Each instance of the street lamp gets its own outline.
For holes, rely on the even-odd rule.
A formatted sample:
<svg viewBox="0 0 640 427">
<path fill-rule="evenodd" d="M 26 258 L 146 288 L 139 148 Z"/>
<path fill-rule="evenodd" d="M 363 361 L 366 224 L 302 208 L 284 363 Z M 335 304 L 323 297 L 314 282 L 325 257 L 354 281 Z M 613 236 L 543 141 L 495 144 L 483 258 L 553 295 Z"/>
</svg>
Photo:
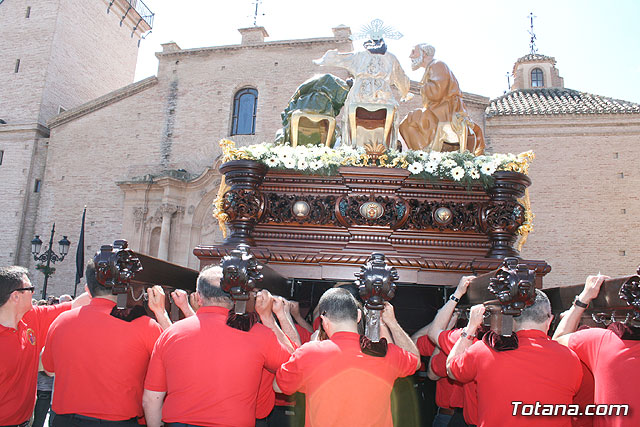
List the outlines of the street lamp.
<svg viewBox="0 0 640 427">
<path fill-rule="evenodd" d="M 65 235 L 59 242 L 59 255 L 52 250 L 53 240 L 55 232 L 55 223 L 54 223 L 51 230 L 51 234 L 48 248 L 43 254 L 39 255 L 42 246 L 42 242 L 38 234 L 31 242 L 32 249 L 31 250 L 35 261 L 46 262 L 47 265 L 39 264 L 35 267 L 42 272 L 45 277 L 43 286 L 42 299 L 46 299 L 46 295 L 48 279 L 55 271 L 55 268 L 50 266 L 50 264 L 63 260 L 68 253 L 70 242 Z"/>
</svg>

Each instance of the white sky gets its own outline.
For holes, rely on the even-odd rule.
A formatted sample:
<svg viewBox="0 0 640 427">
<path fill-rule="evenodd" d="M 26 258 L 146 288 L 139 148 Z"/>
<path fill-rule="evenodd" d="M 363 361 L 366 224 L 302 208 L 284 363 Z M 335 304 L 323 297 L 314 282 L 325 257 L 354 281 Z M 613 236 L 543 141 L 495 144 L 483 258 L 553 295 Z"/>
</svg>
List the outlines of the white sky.
<svg viewBox="0 0 640 427">
<path fill-rule="evenodd" d="M 447 63 L 455 74 L 463 91 L 494 98 L 503 94 L 507 87 L 506 74 L 512 71 L 515 60 L 529 52 L 528 13 L 533 11 L 538 53 L 555 57 L 560 74 L 568 88 L 640 103 L 640 0 L 539 0 L 528 2 L 517 0 L 441 0 L 437 1 L 421 0 L 370 1 L 352 0 L 263 0 L 259 8 L 258 25 L 264 26 L 269 34 L 268 41 L 332 36 L 331 28 L 343 24 L 349 26 L 354 34 L 376 17 L 405 35 L 401 40 L 387 40 L 388 49 L 399 58 L 407 74 L 416 81 L 422 77 L 420 71 L 411 72 L 408 56 L 413 45 L 425 42 L 435 46 L 437 58 Z M 237 29 L 253 25 L 254 0 L 143 0 L 155 14 L 154 31 L 140 44 L 136 81 L 157 73 L 157 60 L 153 54 L 161 50 L 160 43 L 175 41 L 182 49 L 241 43 Z M 354 47 L 361 50 L 361 41 L 356 41 Z"/>
</svg>

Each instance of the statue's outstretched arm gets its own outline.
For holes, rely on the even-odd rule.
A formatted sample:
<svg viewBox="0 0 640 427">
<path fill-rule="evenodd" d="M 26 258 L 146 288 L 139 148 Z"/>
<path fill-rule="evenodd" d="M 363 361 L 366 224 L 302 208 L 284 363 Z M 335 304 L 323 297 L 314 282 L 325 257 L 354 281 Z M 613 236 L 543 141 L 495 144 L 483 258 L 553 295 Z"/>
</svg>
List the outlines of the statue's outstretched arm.
<svg viewBox="0 0 640 427">
<path fill-rule="evenodd" d="M 409 93 L 410 85 L 410 80 L 402 68 L 399 62 L 394 58 L 391 79 L 392 84 L 397 88 L 400 94 L 403 99 L 407 98 L 407 94 Z"/>
<path fill-rule="evenodd" d="M 329 66 L 334 66 L 344 68 L 351 70 L 353 66 L 354 53 L 339 53 L 337 49 L 333 49 L 328 51 L 324 54 L 322 58 L 313 61 L 316 65 Z"/>
</svg>

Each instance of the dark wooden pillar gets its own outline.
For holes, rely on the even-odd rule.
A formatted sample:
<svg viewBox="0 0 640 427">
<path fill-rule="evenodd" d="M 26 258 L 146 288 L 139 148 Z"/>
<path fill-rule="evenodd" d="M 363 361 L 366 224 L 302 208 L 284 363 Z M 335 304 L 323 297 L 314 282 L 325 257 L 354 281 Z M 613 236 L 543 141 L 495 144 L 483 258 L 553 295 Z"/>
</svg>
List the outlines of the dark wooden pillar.
<svg viewBox="0 0 640 427">
<path fill-rule="evenodd" d="M 266 166 L 257 162 L 249 160 L 235 160 L 224 163 L 220 168 L 220 172 L 224 174 L 226 183 L 230 188 L 224 195 L 223 209 L 229 216 L 228 226 L 230 234 L 224 241 L 225 246 L 243 243 L 254 246 L 255 242 L 252 235 L 255 226 L 264 209 L 264 199 L 259 189 L 267 170 Z"/>
<path fill-rule="evenodd" d="M 517 230 L 525 222 L 525 207 L 517 200 L 523 196 L 527 187 L 531 184 L 531 180 L 525 175 L 517 172 L 499 171 L 493 174 L 495 181 L 493 186 L 486 190 L 491 199 L 481 211 L 481 223 L 491 242 L 491 248 L 487 254 L 487 258 L 519 257 L 519 252 L 513 247 L 517 237 Z"/>
</svg>

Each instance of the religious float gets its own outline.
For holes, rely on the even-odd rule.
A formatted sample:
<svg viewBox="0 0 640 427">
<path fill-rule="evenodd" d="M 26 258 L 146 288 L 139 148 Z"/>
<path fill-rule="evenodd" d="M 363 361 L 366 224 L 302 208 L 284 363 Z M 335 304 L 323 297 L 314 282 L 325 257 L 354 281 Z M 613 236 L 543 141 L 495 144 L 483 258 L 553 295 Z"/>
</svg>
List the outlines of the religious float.
<svg viewBox="0 0 640 427">
<path fill-rule="evenodd" d="M 411 97 L 409 80 L 395 56 L 388 52 L 384 39 L 400 35 L 376 19 L 354 38 L 365 38 L 364 51 L 345 53 L 329 50 L 316 64 L 345 68 L 351 77 L 346 81 L 330 74 L 318 75 L 301 84 L 282 113 L 282 127 L 274 142 L 238 147 L 230 140 L 222 140 L 223 162 L 219 170 L 224 177 L 213 209 L 226 238 L 221 245 L 199 245 L 193 250 L 203 266 L 219 262 L 243 244 L 273 278 L 262 282 L 262 288 L 285 282 L 285 296 L 312 307 L 324 290 L 339 283 L 356 281 L 356 275 L 367 262 L 382 257 L 386 266 L 396 271 L 394 302 L 398 318 L 409 332 L 427 323 L 463 275 L 497 274 L 506 257 L 517 258 L 518 263 L 532 270 L 532 286 L 539 287 L 550 266 L 543 260 L 519 260 L 519 250 L 532 226 L 527 189 L 531 182 L 527 174 L 534 153 L 485 155 L 482 129 L 468 117 L 455 76 L 444 63 L 434 59 L 434 47 L 418 44 L 411 54 L 413 69 L 426 68 L 420 89 L 423 106 L 399 120 L 398 103 Z M 371 289 L 360 294 L 372 296 Z"/>
</svg>

